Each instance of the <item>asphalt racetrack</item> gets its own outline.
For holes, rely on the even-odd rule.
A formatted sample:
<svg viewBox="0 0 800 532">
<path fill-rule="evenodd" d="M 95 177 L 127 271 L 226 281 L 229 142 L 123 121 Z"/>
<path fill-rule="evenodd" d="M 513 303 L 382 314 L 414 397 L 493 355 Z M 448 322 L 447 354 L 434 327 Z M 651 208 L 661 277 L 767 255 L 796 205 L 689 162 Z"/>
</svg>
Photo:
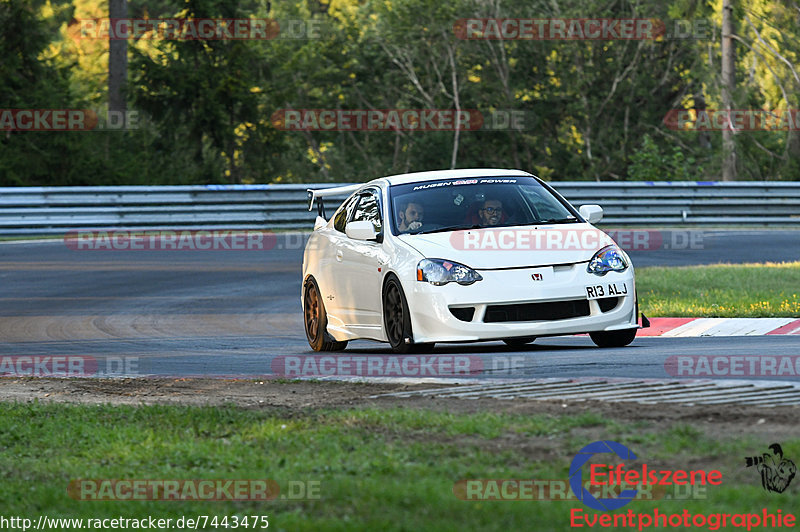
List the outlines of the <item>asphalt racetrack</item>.
<svg viewBox="0 0 800 532">
<path fill-rule="evenodd" d="M 71 249 L 62 241 L 0 243 L 0 358 L 84 357 L 83 374 L 101 376 L 244 377 L 271 376 L 280 368 L 288 377 L 286 361 L 313 355 L 304 337 L 300 303 L 300 278 L 303 238 L 296 234 L 278 234 L 272 250 L 123 251 Z M 638 338 L 630 348 L 597 350 L 588 337 L 543 338 L 523 349 L 512 349 L 499 342 L 437 346 L 435 355 L 466 356 L 482 369 L 466 378 L 605 377 L 668 378 L 664 363 L 671 355 L 800 355 L 800 335 L 790 336 L 687 338 Z M 694 236 L 684 231 L 660 232 L 648 249 L 629 250 L 635 266 L 707 264 L 725 262 L 791 261 L 800 259 L 800 230 L 697 230 Z M 357 340 L 342 354 L 353 357 L 391 355 L 386 344 Z M 52 360 L 41 365 L 45 374 Z"/>
</svg>

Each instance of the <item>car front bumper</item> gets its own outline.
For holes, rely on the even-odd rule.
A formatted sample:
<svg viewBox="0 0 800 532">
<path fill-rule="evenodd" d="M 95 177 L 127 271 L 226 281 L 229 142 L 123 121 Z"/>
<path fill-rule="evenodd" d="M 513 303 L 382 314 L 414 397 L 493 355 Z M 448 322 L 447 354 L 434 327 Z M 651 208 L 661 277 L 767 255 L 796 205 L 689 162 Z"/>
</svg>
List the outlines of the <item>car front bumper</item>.
<svg viewBox="0 0 800 532">
<path fill-rule="evenodd" d="M 547 336 L 627 329 L 638 327 L 636 312 L 636 298 L 633 267 L 628 267 L 624 272 L 610 272 L 602 276 L 586 272 L 586 262 L 568 265 L 479 271 L 484 279 L 466 287 L 452 282 L 442 286 L 416 281 L 406 289 L 415 342 L 466 342 L 530 336 Z M 616 302 L 604 300 L 602 309 L 598 300 L 588 300 L 586 286 L 606 285 L 610 283 L 628 288 L 626 294 L 616 296 Z"/>
</svg>

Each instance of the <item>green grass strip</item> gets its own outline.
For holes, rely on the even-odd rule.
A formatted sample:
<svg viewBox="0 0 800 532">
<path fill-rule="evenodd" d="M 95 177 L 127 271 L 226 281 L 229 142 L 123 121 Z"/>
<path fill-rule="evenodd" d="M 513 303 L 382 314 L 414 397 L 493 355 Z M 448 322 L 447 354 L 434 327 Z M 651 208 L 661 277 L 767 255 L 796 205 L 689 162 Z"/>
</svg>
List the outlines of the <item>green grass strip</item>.
<svg viewBox="0 0 800 532">
<path fill-rule="evenodd" d="M 800 261 L 786 263 L 732 264 L 680 267 L 649 267 L 636 269 L 636 280 L 641 310 L 649 317 L 665 316 L 688 317 L 800 317 Z"/>
</svg>

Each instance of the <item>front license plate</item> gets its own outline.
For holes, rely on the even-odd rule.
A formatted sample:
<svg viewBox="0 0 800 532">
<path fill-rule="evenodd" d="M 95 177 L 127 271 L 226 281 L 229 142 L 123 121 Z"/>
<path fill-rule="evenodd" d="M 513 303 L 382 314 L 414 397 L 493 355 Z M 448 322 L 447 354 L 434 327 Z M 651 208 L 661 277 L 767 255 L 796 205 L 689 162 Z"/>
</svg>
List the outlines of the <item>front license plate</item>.
<svg viewBox="0 0 800 532">
<path fill-rule="evenodd" d="M 603 283 L 586 287 L 587 298 L 591 300 L 608 297 L 616 297 L 623 296 L 628 294 L 628 288 L 626 282 L 617 282 L 615 283 Z"/>
</svg>

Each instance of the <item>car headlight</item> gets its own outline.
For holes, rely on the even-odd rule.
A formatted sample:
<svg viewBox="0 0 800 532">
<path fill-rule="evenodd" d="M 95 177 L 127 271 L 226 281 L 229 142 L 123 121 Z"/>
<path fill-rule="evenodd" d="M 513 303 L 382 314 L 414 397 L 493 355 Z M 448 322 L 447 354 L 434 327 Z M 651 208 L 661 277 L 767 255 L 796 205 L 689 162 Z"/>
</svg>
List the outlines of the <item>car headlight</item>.
<svg viewBox="0 0 800 532">
<path fill-rule="evenodd" d="M 477 281 L 482 280 L 482 276 L 474 270 L 464 265 L 451 261 L 440 259 L 422 259 L 417 266 L 417 281 L 424 281 L 437 286 L 445 285 L 450 282 L 455 282 L 462 285 L 470 285 Z"/>
<path fill-rule="evenodd" d="M 609 245 L 599 250 L 588 263 L 587 272 L 602 276 L 611 271 L 624 271 L 629 266 L 621 250 L 615 245 Z"/>
</svg>

